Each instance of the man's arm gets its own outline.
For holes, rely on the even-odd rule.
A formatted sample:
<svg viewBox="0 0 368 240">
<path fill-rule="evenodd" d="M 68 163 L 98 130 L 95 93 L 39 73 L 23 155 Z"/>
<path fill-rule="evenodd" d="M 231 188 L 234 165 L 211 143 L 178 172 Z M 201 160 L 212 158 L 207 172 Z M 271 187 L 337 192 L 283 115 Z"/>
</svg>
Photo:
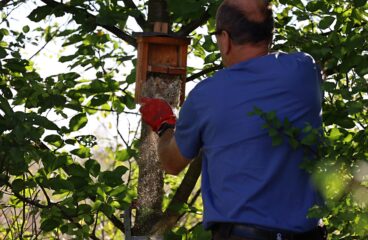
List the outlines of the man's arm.
<svg viewBox="0 0 368 240">
<path fill-rule="evenodd" d="M 172 110 L 170 105 L 165 101 L 161 99 L 147 98 L 142 98 L 140 111 L 142 115 L 142 120 L 151 127 L 151 129 L 155 132 L 160 136 L 158 145 L 158 149 L 159 159 L 161 163 L 163 170 L 170 174 L 177 175 L 189 164 L 190 160 L 183 157 L 176 143 L 173 127 L 174 129 L 176 122 L 176 118 Z"/>
<path fill-rule="evenodd" d="M 158 152 L 161 165 L 162 169 L 168 174 L 177 175 L 190 163 L 190 159 L 185 158 L 182 154 L 181 154 L 176 142 L 174 135 L 174 130 L 172 129 L 167 129 L 160 138 L 159 140 L 158 147 Z"/>
</svg>

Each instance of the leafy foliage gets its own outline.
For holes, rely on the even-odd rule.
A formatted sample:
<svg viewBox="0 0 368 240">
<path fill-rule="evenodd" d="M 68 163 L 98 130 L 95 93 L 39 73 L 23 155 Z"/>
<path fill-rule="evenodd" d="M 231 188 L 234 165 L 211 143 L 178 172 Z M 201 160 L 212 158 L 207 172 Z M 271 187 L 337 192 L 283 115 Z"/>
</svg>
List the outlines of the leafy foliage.
<svg viewBox="0 0 368 240">
<path fill-rule="evenodd" d="M 135 160 L 139 155 L 137 151 L 137 130 L 132 131 L 133 139 L 126 140 L 118 130 L 115 136 L 121 140 L 116 146 L 100 147 L 99 137 L 87 132 L 86 127 L 96 116 L 114 116 L 117 122 L 124 116 L 130 115 L 136 106 L 131 91 L 135 78 L 135 41 L 132 31 L 150 31 L 148 19 L 149 5 L 145 0 L 101 1 L 72 0 L 67 3 L 50 0 L 26 1 L 7 0 L 1 2 L 0 47 L 0 238 L 18 239 L 57 238 L 63 235 L 81 239 L 97 239 L 107 235 L 111 238 L 123 238 L 124 225 L 118 214 L 128 209 L 137 193 L 138 175 Z M 367 95 L 368 89 L 367 74 L 368 4 L 365 0 L 343 1 L 321 0 L 301 1 L 279 0 L 274 2 L 276 25 L 273 50 L 309 52 L 324 71 L 324 139 L 319 162 L 307 165 L 326 198 L 326 206 L 313 208 L 310 214 L 323 217 L 330 233 L 330 239 L 364 239 L 368 234 L 367 202 L 368 196 L 368 138 Z M 167 0 L 172 30 L 175 34 L 192 37 L 191 56 L 201 59 L 202 66 L 191 65 L 188 69 L 188 79 L 203 79 L 220 67 L 220 56 L 213 37 L 207 33 L 214 30 L 214 16 L 220 0 L 198 1 Z M 166 237 L 174 239 L 208 239 L 209 235 L 199 225 L 202 209 L 197 186 L 190 200 L 167 208 L 179 215 L 180 220 Z M 280 126 L 292 147 L 307 147 L 314 143 L 318 132 L 312 128 L 297 129 L 290 125 L 287 120 L 278 120 L 273 113 L 263 113 L 258 110 L 258 114 L 263 114 L 275 146 L 281 143 Z M 45 76 L 44 71 L 51 67 L 45 63 L 39 68 L 36 63 L 40 54 L 47 51 L 48 45 L 59 50 L 58 62 L 68 66 L 68 70 L 61 73 L 57 70 Z M 164 197 L 164 208 L 170 205 L 181 182 L 186 176 L 165 178 L 166 188 L 170 189 Z M 31 43 L 37 48 L 36 54 L 29 56 L 26 52 Z M 298 137 L 303 131 L 306 137 L 300 142 Z M 18 27 L 14 18 L 20 19 Z"/>
</svg>

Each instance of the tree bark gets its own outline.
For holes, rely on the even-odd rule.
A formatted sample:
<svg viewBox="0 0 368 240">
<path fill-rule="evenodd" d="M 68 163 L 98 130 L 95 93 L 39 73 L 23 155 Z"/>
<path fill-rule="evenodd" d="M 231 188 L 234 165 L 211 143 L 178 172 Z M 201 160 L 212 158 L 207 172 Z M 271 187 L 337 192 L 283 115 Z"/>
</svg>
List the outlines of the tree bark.
<svg viewBox="0 0 368 240">
<path fill-rule="evenodd" d="M 177 207 L 183 204 L 188 202 L 189 197 L 197 182 L 201 172 L 202 160 L 202 156 L 200 153 L 193 161 L 190 165 L 188 170 L 184 178 L 171 201 L 164 214 L 160 221 L 156 222 L 154 226 L 153 231 L 155 235 L 162 235 L 174 227 L 182 215 L 178 210 L 177 212 Z"/>
<path fill-rule="evenodd" d="M 174 227 L 180 216 L 180 214 L 172 210 L 172 206 L 186 203 L 200 175 L 201 164 L 201 160 L 194 161 L 190 167 L 182 183 L 164 214 L 162 211 L 163 189 L 164 185 L 163 181 L 164 175 L 160 167 L 157 150 L 158 138 L 156 134 L 152 132 L 148 126 L 142 123 L 141 136 L 141 142 L 138 149 L 140 153 L 137 161 L 139 168 L 137 211 L 135 223 L 132 233 L 135 236 L 157 236 L 162 235 L 168 230 Z M 142 89 L 142 96 L 146 97 L 159 98 L 165 99 L 171 106 L 174 109 L 178 107 L 181 87 L 181 76 L 165 74 L 149 73 Z M 169 17 L 166 0 L 150 0 L 148 4 L 148 25 L 152 31 L 155 23 L 169 23 Z M 191 32 L 195 26 L 208 20 L 208 12 L 203 17 L 189 26 L 183 33 Z"/>
<path fill-rule="evenodd" d="M 136 236 L 147 236 L 153 234 L 154 223 L 158 222 L 163 216 L 162 210 L 163 188 L 163 173 L 160 167 L 157 149 L 158 137 L 148 126 L 142 123 L 141 142 L 139 146 L 140 155 L 137 160 L 139 168 L 138 190 L 137 209 L 137 213 L 135 225 L 132 233 Z M 142 90 L 142 95 L 146 97 L 160 98 L 164 99 L 174 108 L 178 107 L 180 93 L 181 81 L 180 77 L 166 74 L 158 74 L 150 73 L 147 80 Z"/>
</svg>

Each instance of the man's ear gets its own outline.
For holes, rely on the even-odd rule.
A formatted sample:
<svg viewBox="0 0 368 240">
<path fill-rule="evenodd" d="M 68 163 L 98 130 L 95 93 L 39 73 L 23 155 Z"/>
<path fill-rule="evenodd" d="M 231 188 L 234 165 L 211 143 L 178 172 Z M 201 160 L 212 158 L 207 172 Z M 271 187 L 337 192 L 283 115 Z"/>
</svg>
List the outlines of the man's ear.
<svg viewBox="0 0 368 240">
<path fill-rule="evenodd" d="M 230 36 L 227 31 L 222 31 L 222 48 L 223 54 L 228 55 L 230 53 L 232 46 L 232 42 Z"/>
</svg>

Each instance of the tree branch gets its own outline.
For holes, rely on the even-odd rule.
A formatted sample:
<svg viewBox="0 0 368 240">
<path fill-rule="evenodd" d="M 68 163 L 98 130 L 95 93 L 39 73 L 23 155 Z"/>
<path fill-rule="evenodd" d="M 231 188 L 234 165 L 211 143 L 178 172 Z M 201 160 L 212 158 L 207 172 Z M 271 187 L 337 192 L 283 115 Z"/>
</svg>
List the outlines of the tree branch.
<svg viewBox="0 0 368 240">
<path fill-rule="evenodd" d="M 48 206 L 52 205 L 52 204 L 51 200 L 46 191 L 46 190 L 38 180 L 35 179 L 37 178 L 34 178 L 34 176 L 31 172 L 30 170 L 26 171 L 36 180 L 35 181 L 41 189 L 41 190 L 43 193 L 46 199 Z"/>
<path fill-rule="evenodd" d="M 107 216 L 107 217 L 114 225 L 116 227 L 122 231 L 123 232 L 125 232 L 124 223 L 120 220 L 114 215 L 110 215 L 112 216 Z"/>
<path fill-rule="evenodd" d="M 184 37 L 188 36 L 190 33 L 199 27 L 205 24 L 211 16 L 209 13 L 209 12 L 208 8 L 202 15 L 200 18 L 193 20 L 189 23 L 181 28 L 176 34 L 179 36 Z"/>
<path fill-rule="evenodd" d="M 96 23 L 99 26 L 105 29 L 114 34 L 119 38 L 123 40 L 133 47 L 137 47 L 137 43 L 135 38 L 128 34 L 116 27 L 115 26 L 103 25 Z"/>
<path fill-rule="evenodd" d="M 116 227 L 122 231 L 123 232 L 125 232 L 124 223 L 120 220 L 114 215 L 108 216 L 105 214 L 104 214 L 114 225 Z M 96 201 L 96 197 L 91 195 L 90 197 L 89 195 L 89 199 L 93 200 L 91 201 Z"/>
<path fill-rule="evenodd" d="M 46 205 L 41 204 L 37 201 L 35 201 L 31 199 L 24 197 L 20 194 L 17 192 L 13 191 L 12 186 L 9 182 L 5 182 L 5 185 L 9 187 L 14 195 L 16 197 L 20 200 L 24 202 L 37 207 L 43 209 L 49 207 Z"/>
<path fill-rule="evenodd" d="M 147 24 L 147 22 L 143 14 L 142 13 L 138 14 L 140 15 L 134 16 L 134 18 L 140 27 L 144 30 Z M 131 0 L 123 0 L 124 5 L 129 8 L 135 10 L 139 11 L 135 3 Z"/>
<path fill-rule="evenodd" d="M 186 79 L 186 82 L 189 82 L 201 77 L 206 74 L 210 73 L 223 68 L 223 65 L 221 64 L 219 65 L 214 65 L 214 66 L 203 70 L 199 72 L 192 75 Z"/>
<path fill-rule="evenodd" d="M 69 6 L 65 4 L 61 3 L 51 0 L 42 0 L 45 4 L 51 7 L 56 8 L 58 7 L 63 9 L 64 11 L 69 13 L 78 15 L 80 14 L 84 14 L 87 18 L 92 20 L 96 25 L 101 27 L 107 30 L 112 33 L 117 37 L 125 41 L 134 47 L 138 46 L 137 45 L 135 38 L 116 27 L 114 26 L 106 25 L 98 23 L 96 16 L 87 12 L 85 9 L 79 8 L 73 6 Z"/>
<path fill-rule="evenodd" d="M 155 234 L 162 235 L 168 230 L 174 227 L 181 215 L 176 209 L 176 208 L 182 204 L 187 203 L 188 199 L 194 188 L 196 184 L 201 172 L 202 160 L 202 154 L 200 153 L 193 161 L 190 166 L 184 178 L 172 199 L 163 216 L 159 222 L 154 226 L 153 231 Z"/>
</svg>

